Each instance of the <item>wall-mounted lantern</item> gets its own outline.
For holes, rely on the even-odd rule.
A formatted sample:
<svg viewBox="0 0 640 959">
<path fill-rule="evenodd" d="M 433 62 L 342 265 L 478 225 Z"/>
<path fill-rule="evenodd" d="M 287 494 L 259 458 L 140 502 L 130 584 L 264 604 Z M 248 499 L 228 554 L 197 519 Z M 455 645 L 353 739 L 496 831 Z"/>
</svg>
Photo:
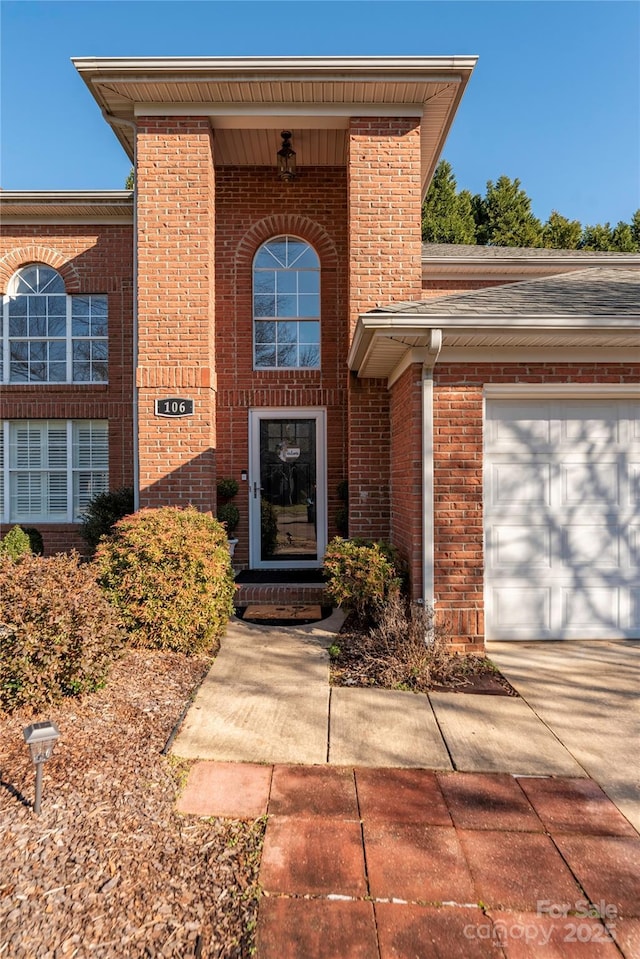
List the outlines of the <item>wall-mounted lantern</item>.
<svg viewBox="0 0 640 959">
<path fill-rule="evenodd" d="M 24 740 L 29 747 L 31 758 L 36 768 L 35 799 L 33 809 L 35 814 L 40 814 L 42 791 L 42 779 L 43 763 L 51 757 L 55 743 L 60 736 L 60 732 L 54 722 L 47 721 L 32 724 L 23 730 Z"/>
</svg>

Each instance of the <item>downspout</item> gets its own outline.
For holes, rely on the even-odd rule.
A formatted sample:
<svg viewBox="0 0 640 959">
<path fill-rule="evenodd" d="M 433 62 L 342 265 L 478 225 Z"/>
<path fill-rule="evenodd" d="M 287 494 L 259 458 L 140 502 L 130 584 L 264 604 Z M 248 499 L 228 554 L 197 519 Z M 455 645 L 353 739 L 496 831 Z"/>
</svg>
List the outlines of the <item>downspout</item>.
<svg viewBox="0 0 640 959">
<path fill-rule="evenodd" d="M 427 347 L 422 369 L 422 509 L 423 577 L 422 590 L 423 600 L 426 605 L 435 606 L 435 550 L 434 527 L 434 425 L 433 402 L 433 371 L 442 348 L 442 330 L 435 329 L 430 332 L 430 343 Z"/>
<path fill-rule="evenodd" d="M 133 300 L 132 323 L 133 359 L 133 464 L 134 509 L 138 510 L 140 506 L 140 474 L 139 457 L 138 414 L 139 408 L 137 384 L 136 380 L 138 360 L 138 286 L 137 282 L 138 274 L 137 217 L 137 125 L 134 121 L 116 117 L 102 109 L 102 114 L 105 120 L 111 125 L 116 124 L 130 128 L 134 133 L 134 201 L 133 224 Z"/>
</svg>

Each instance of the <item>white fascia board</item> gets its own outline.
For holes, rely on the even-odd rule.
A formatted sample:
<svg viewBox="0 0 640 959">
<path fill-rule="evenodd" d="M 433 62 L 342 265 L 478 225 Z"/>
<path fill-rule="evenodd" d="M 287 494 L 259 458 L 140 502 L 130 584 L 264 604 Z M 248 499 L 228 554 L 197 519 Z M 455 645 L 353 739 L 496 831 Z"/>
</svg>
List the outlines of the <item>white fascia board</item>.
<svg viewBox="0 0 640 959">
<path fill-rule="evenodd" d="M 133 214 L 110 216 L 101 215 L 91 216 L 77 216 L 61 214 L 60 215 L 38 216 L 2 215 L 2 225 L 52 225 L 56 224 L 73 225 L 133 225 L 134 220 Z"/>
<path fill-rule="evenodd" d="M 350 117 L 359 116 L 423 117 L 423 104 L 345 104 L 341 103 L 315 104 L 303 102 L 298 104 L 272 103 L 222 104 L 217 103 L 175 102 L 159 103 L 141 102 L 134 106 L 134 116 L 208 116 L 215 119 L 216 128 L 242 129 L 263 128 L 271 123 L 274 127 L 280 126 L 283 119 L 295 118 L 297 129 L 348 129 Z"/>
<path fill-rule="evenodd" d="M 0 202 L 47 202 L 68 202 L 75 203 L 79 202 L 124 201 L 133 200 L 134 192 L 130 190 L 103 190 L 99 191 L 83 190 L 1 190 L 0 195 Z"/>
<path fill-rule="evenodd" d="M 206 71 L 214 75 L 240 70 L 244 78 L 251 73 L 266 73 L 270 76 L 277 72 L 289 78 L 299 72 L 304 76 L 310 71 L 326 72 L 337 71 L 337 79 L 341 79 L 343 74 L 374 69 L 376 79 L 382 71 L 399 71 L 412 74 L 440 70 L 447 71 L 446 79 L 450 79 L 448 72 L 453 70 L 472 71 L 479 58 L 475 55 L 408 57 L 313 57 L 170 57 L 120 57 L 112 58 L 90 57 L 72 57 L 71 61 L 78 72 L 108 75 L 117 70 L 128 80 L 132 74 L 148 73 L 150 79 L 163 71 L 190 74 Z"/>
<path fill-rule="evenodd" d="M 640 313 L 629 315 L 604 314 L 600 315 L 580 314 L 487 314 L 454 316 L 441 314 L 389 313 L 391 314 L 376 314 L 359 317 L 363 324 L 363 330 L 372 330 L 389 333 L 402 331 L 410 334 L 435 327 L 444 329 L 497 331 L 514 329 L 535 331 L 542 329 L 560 330 L 589 329 L 622 329 L 637 328 L 640 334 Z"/>
</svg>

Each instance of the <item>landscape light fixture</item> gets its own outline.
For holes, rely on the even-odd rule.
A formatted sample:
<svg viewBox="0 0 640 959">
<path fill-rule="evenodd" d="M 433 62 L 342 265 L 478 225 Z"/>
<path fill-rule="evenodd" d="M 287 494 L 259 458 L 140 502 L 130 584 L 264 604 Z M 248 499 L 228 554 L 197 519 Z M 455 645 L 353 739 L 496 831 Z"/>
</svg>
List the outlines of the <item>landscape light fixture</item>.
<svg viewBox="0 0 640 959">
<path fill-rule="evenodd" d="M 291 145 L 291 137 L 292 135 L 290 131 L 281 131 L 282 142 L 282 148 L 277 152 L 279 176 L 284 182 L 289 182 L 296 178 L 296 154 Z"/>
<path fill-rule="evenodd" d="M 55 743 L 60 736 L 60 732 L 54 722 L 46 721 L 32 724 L 23 730 L 24 739 L 29 748 L 32 760 L 36 768 L 35 798 L 33 808 L 35 814 L 40 814 L 42 791 L 42 781 L 43 763 L 51 757 Z"/>
</svg>

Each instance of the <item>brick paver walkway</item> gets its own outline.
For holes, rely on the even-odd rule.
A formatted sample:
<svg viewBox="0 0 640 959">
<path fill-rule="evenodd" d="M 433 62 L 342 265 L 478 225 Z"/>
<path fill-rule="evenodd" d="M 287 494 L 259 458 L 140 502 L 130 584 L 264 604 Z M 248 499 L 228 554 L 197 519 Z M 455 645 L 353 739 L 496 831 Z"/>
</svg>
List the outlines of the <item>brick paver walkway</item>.
<svg viewBox="0 0 640 959">
<path fill-rule="evenodd" d="M 405 769 L 384 769 L 314 766 L 280 766 L 203 762 L 195 765 L 178 807 L 184 813 L 249 818 L 269 814 L 259 878 L 263 891 L 259 914 L 257 959 L 475 959 L 481 957 L 516 959 L 638 959 L 640 955 L 640 836 L 593 781 L 586 779 L 531 777 Z"/>
</svg>

